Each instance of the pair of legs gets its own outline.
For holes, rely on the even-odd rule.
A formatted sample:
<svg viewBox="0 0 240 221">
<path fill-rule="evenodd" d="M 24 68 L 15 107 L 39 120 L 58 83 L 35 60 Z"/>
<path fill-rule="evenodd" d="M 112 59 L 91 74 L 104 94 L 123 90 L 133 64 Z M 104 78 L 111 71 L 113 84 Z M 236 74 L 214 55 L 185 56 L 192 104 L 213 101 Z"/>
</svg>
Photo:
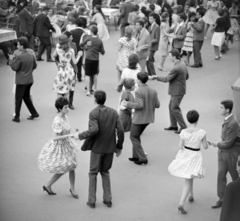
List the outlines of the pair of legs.
<svg viewBox="0 0 240 221">
<path fill-rule="evenodd" d="M 41 57 L 43 53 L 45 50 L 46 48 L 47 54 L 47 60 L 51 60 L 52 59 L 51 57 L 51 53 L 52 47 L 50 37 L 39 37 L 40 43 L 38 50 L 38 54 L 37 59 L 42 59 Z"/>
<path fill-rule="evenodd" d="M 160 64 L 159 69 L 162 70 L 166 70 L 164 68 L 164 64 L 167 56 L 166 55 L 162 55 L 160 58 Z"/>
<path fill-rule="evenodd" d="M 193 53 L 189 51 L 187 52 L 186 61 L 186 65 L 189 66 L 190 66 L 190 58 L 192 54 Z"/>
<path fill-rule="evenodd" d="M 201 50 L 203 43 L 203 41 L 193 41 L 193 47 L 194 61 L 194 65 L 200 66 L 198 65 L 203 65 L 201 54 Z"/>
<path fill-rule="evenodd" d="M 147 63 L 147 69 L 148 73 L 150 76 L 155 75 L 156 75 L 154 64 L 155 59 L 154 58 L 155 51 L 150 51 L 148 59 L 146 65 Z"/>
<path fill-rule="evenodd" d="M 75 170 L 71 170 L 73 171 L 69 171 L 69 175 L 70 185 L 71 190 L 74 195 L 77 195 L 75 191 Z M 44 186 L 51 192 L 53 192 L 51 188 L 52 186 L 63 174 L 54 174 L 47 184 Z"/>
<path fill-rule="evenodd" d="M 185 179 L 185 183 L 183 188 L 181 197 L 179 205 L 180 206 L 184 207 L 184 205 L 188 196 L 191 197 L 193 197 L 193 179 Z"/>
<path fill-rule="evenodd" d="M 98 75 L 96 74 L 92 76 L 87 76 L 86 74 L 86 81 L 87 95 L 90 95 L 91 91 L 91 90 L 96 91 L 97 89 L 97 85 Z"/>
<path fill-rule="evenodd" d="M 214 44 L 214 47 L 215 57 L 216 55 L 215 59 L 219 59 L 221 56 L 220 51 L 220 47 L 219 46 L 215 46 Z"/>
</svg>

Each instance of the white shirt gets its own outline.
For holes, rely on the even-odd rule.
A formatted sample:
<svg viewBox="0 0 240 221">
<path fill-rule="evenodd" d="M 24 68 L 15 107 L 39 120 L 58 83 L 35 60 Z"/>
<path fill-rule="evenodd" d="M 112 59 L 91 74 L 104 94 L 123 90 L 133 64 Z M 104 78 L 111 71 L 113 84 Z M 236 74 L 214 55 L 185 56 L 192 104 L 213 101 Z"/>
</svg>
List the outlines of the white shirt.
<svg viewBox="0 0 240 221">
<path fill-rule="evenodd" d="M 230 115 L 224 118 L 224 120 L 228 120 L 233 114 L 231 113 Z"/>
</svg>

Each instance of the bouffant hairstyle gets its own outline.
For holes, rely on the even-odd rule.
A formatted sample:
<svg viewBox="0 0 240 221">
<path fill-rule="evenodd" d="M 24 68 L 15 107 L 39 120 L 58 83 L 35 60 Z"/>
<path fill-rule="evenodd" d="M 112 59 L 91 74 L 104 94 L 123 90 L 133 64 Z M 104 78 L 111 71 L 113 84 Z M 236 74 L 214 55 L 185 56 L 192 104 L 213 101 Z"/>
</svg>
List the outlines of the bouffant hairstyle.
<svg viewBox="0 0 240 221">
<path fill-rule="evenodd" d="M 64 51 L 68 51 L 69 49 L 69 41 L 68 37 L 64 34 L 63 34 L 59 36 L 59 42 L 60 48 L 64 50 Z"/>
<path fill-rule="evenodd" d="M 224 106 L 225 109 L 229 109 L 229 113 L 231 113 L 233 108 L 233 101 L 231 100 L 224 100 L 220 103 Z"/>
<path fill-rule="evenodd" d="M 127 78 L 125 79 L 123 84 L 126 89 L 130 90 L 135 84 L 135 83 L 134 79 L 130 78 Z"/>
<path fill-rule="evenodd" d="M 187 116 L 186 114 L 188 122 L 192 124 L 198 122 L 199 117 L 199 113 L 195 110 L 190 110 L 189 112 L 188 110 Z"/>
<path fill-rule="evenodd" d="M 140 72 L 137 74 L 137 78 L 144 84 L 148 81 L 148 76 L 147 72 Z"/>
<path fill-rule="evenodd" d="M 163 12 L 161 16 L 162 18 L 162 22 L 166 22 L 166 19 L 169 18 L 169 13 L 167 12 Z"/>
<path fill-rule="evenodd" d="M 105 92 L 101 90 L 98 90 L 94 92 L 94 94 L 95 102 L 100 105 L 104 105 L 104 104 L 106 100 L 106 93 Z"/>
<path fill-rule="evenodd" d="M 68 98 L 67 100 L 65 97 L 60 97 L 56 99 L 58 100 L 55 101 L 55 105 L 56 109 L 60 112 L 64 106 L 69 104 Z"/>
<path fill-rule="evenodd" d="M 130 55 L 128 59 L 128 68 L 131 69 L 136 69 L 137 67 L 137 65 L 139 61 L 138 55 L 134 53 Z"/>
</svg>

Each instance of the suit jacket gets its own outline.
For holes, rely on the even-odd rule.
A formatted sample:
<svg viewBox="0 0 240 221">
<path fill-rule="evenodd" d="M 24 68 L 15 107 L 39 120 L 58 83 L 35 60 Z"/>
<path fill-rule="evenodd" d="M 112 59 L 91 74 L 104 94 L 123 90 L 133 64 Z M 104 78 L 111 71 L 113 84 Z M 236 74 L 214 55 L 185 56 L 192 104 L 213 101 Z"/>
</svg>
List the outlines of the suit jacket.
<svg viewBox="0 0 240 221">
<path fill-rule="evenodd" d="M 145 59 L 148 57 L 148 53 L 150 46 L 150 44 L 151 40 L 150 35 L 147 29 L 145 28 L 144 27 L 140 33 L 137 33 L 136 37 L 137 41 L 137 53 L 139 57 L 139 60 L 144 59 Z"/>
<path fill-rule="evenodd" d="M 186 81 L 189 77 L 188 71 L 186 65 L 180 62 L 182 61 L 177 61 L 174 66 L 174 67 L 166 77 L 157 77 L 157 80 L 160 81 L 165 82 L 169 82 L 169 92 L 168 90 L 169 95 L 176 96 L 180 96 L 185 94 L 186 92 Z"/>
<path fill-rule="evenodd" d="M 220 217 L 220 221 L 239 221 L 240 213 L 240 178 L 238 178 L 238 179 L 228 184 L 225 191 L 223 204 Z"/>
<path fill-rule="evenodd" d="M 120 24 L 126 24 L 128 23 L 128 19 L 129 13 L 133 11 L 135 6 L 130 2 L 126 2 L 124 3 L 123 3 L 121 8 L 120 10 L 120 14 L 119 18 L 120 20 Z"/>
<path fill-rule="evenodd" d="M 172 14 L 173 12 L 173 11 L 171 7 L 168 3 L 167 1 L 163 3 L 162 4 L 162 0 L 157 0 L 157 4 L 161 7 L 161 14 L 164 12 L 168 12 L 170 16 Z"/>
<path fill-rule="evenodd" d="M 155 22 L 152 29 L 151 30 L 151 26 L 149 27 L 149 31 L 151 40 L 150 47 L 150 51 L 157 51 L 159 46 L 160 34 L 160 29 L 159 25 Z"/>
<path fill-rule="evenodd" d="M 77 29 L 71 30 L 71 31 L 73 39 L 72 41 L 76 44 L 77 50 L 78 51 L 80 51 L 81 50 L 80 45 L 80 40 L 83 34 L 85 33 L 84 30 L 79 27 L 75 28 Z"/>
<path fill-rule="evenodd" d="M 173 48 L 176 48 L 181 49 L 183 46 L 184 40 L 186 36 L 187 30 L 186 26 L 184 25 L 182 25 L 182 26 L 178 28 L 177 32 L 175 33 L 177 37 L 173 39 Z"/>
<path fill-rule="evenodd" d="M 222 141 L 216 144 L 220 150 L 228 151 L 227 152 L 239 150 L 240 152 L 240 127 L 238 122 L 234 116 L 232 115 L 226 120 L 224 120 L 224 122 L 222 126 L 222 136 L 221 134 Z"/>
<path fill-rule="evenodd" d="M 33 33 L 33 18 L 31 14 L 24 8 L 18 15 L 19 15 L 20 23 L 20 27 L 19 31 L 22 33 L 26 34 L 27 35 L 32 35 Z"/>
<path fill-rule="evenodd" d="M 135 109 L 132 122 L 134 124 L 145 124 L 154 123 L 155 117 L 155 108 L 159 108 L 160 104 L 156 90 L 152 89 L 148 85 L 144 84 L 137 89 L 135 93 L 135 98 L 134 102 L 127 102 L 127 108 Z"/>
<path fill-rule="evenodd" d="M 25 49 L 24 48 L 18 56 L 17 56 L 12 60 L 10 60 L 9 65 L 11 66 L 12 70 L 16 71 L 15 83 L 19 85 L 25 85 L 33 83 L 33 77 L 32 73 L 35 68 L 36 70 L 37 65 L 36 61 L 33 55 L 30 53 Z"/>
<path fill-rule="evenodd" d="M 124 133 L 122 125 L 120 122 L 119 117 L 117 111 L 111 108 L 104 105 L 99 105 L 89 113 L 89 125 L 88 130 L 83 132 L 78 135 L 80 140 L 86 139 L 81 149 L 84 150 L 91 150 L 96 153 L 113 153 L 117 151 L 117 149 L 122 149 L 124 140 Z M 116 134 L 118 138 L 116 141 Z"/>
<path fill-rule="evenodd" d="M 198 22 L 192 25 L 192 26 L 194 30 L 193 41 L 204 41 L 204 35 L 205 27 L 205 23 L 203 19 L 199 19 L 201 20 L 198 20 Z"/>
<path fill-rule="evenodd" d="M 54 32 L 56 31 L 50 22 L 49 18 L 43 13 L 42 13 L 39 15 L 34 19 L 33 26 L 34 35 L 38 37 L 50 37 L 51 35 L 50 29 L 51 30 Z"/>
</svg>

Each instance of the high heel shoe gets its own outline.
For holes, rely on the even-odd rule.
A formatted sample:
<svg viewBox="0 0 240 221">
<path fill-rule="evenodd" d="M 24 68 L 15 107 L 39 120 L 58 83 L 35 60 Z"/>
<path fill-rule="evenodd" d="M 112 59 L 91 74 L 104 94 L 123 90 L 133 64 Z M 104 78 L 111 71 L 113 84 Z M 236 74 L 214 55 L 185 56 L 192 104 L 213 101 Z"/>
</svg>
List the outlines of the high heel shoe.
<svg viewBox="0 0 240 221">
<path fill-rule="evenodd" d="M 194 200 L 193 196 L 189 196 L 189 199 L 188 199 L 190 203 L 194 202 Z"/>
<path fill-rule="evenodd" d="M 55 195 L 57 194 L 53 192 L 48 190 L 45 185 L 44 187 L 43 185 L 43 193 L 45 191 L 50 195 Z"/>
<path fill-rule="evenodd" d="M 73 194 L 71 189 L 69 190 L 71 194 L 73 197 L 73 198 L 78 199 L 79 197 L 80 196 L 76 195 Z"/>
<path fill-rule="evenodd" d="M 182 206 L 178 206 L 178 212 L 180 212 L 182 214 L 187 214 L 187 210 L 186 212 Z"/>
</svg>

